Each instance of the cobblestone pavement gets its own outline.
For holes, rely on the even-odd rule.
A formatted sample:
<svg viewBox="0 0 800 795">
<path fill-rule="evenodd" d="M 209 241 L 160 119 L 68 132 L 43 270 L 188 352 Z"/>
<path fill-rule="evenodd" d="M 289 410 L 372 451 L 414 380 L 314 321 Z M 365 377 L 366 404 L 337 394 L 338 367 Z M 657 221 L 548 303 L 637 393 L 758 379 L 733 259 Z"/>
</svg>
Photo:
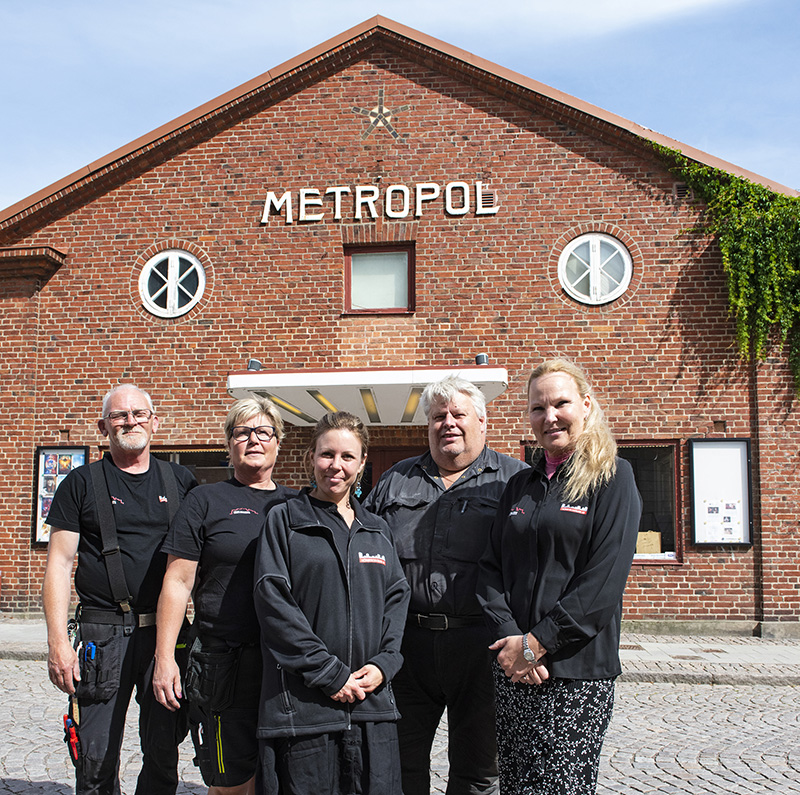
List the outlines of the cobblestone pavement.
<svg viewBox="0 0 800 795">
<path fill-rule="evenodd" d="M 761 793 L 800 794 L 800 685 L 763 685 L 619 682 L 615 710 L 603 755 L 598 793 L 651 793 L 659 795 L 757 795 Z M 73 792 L 73 771 L 62 742 L 61 719 L 66 702 L 49 682 L 44 661 L 0 659 L 0 679 L 3 683 L 4 705 L 4 735 L 0 747 L 0 795 L 68 795 Z M 140 763 L 136 739 L 136 703 L 129 710 L 129 726 L 123 749 L 121 773 L 123 793 L 133 793 Z M 181 783 L 179 794 L 205 795 L 206 789 L 192 763 L 192 744 L 186 740 L 181 749 Z M 443 729 L 434 748 L 432 791 L 445 792 L 446 754 Z"/>
</svg>

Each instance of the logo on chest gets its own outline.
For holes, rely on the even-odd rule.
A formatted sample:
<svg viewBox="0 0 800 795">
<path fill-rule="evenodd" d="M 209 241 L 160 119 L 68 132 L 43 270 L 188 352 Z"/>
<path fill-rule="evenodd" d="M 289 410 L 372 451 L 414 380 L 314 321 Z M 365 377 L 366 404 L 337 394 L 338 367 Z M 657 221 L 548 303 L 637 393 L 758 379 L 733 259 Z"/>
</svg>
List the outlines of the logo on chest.
<svg viewBox="0 0 800 795">
<path fill-rule="evenodd" d="M 588 506 L 583 506 L 569 505 L 565 503 L 562 503 L 560 511 L 573 513 L 581 515 L 586 515 L 588 511 Z"/>
<path fill-rule="evenodd" d="M 525 512 L 523 508 L 519 506 L 514 506 L 509 513 L 509 516 L 514 516 L 525 515 Z"/>
<path fill-rule="evenodd" d="M 243 507 L 238 507 L 231 510 L 229 515 L 257 515 L 258 511 L 249 508 Z"/>
<path fill-rule="evenodd" d="M 358 554 L 359 563 L 375 563 L 386 566 L 386 559 L 384 555 L 380 554 L 371 554 L 360 552 Z"/>
</svg>

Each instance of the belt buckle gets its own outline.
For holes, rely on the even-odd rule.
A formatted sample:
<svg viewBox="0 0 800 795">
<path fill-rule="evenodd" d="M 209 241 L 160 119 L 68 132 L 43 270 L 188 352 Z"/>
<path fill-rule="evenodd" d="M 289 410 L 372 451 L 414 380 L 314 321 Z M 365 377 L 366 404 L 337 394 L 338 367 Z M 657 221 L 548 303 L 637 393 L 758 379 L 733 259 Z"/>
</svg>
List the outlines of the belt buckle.
<svg viewBox="0 0 800 795">
<path fill-rule="evenodd" d="M 448 630 L 449 628 L 448 616 L 445 614 L 429 614 L 429 618 L 443 618 L 443 626 L 439 627 L 431 627 L 432 630 L 437 631 L 441 631 Z"/>
</svg>

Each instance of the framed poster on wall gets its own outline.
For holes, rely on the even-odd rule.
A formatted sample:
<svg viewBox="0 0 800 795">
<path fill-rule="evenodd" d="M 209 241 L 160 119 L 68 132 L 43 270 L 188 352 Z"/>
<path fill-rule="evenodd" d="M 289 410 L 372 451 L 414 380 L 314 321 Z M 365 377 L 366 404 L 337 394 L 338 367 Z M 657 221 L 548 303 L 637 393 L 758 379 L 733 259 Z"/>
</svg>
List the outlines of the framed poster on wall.
<svg viewBox="0 0 800 795">
<path fill-rule="evenodd" d="M 53 447 L 37 446 L 33 503 L 32 544 L 48 544 L 50 529 L 46 522 L 53 496 L 58 486 L 66 477 L 69 472 L 87 462 L 89 448 L 84 446 L 63 446 Z"/>
<path fill-rule="evenodd" d="M 691 478 L 693 523 L 693 543 L 697 545 L 712 545 L 729 544 L 748 545 L 752 542 L 751 467 L 749 439 L 693 439 L 689 441 Z"/>
</svg>

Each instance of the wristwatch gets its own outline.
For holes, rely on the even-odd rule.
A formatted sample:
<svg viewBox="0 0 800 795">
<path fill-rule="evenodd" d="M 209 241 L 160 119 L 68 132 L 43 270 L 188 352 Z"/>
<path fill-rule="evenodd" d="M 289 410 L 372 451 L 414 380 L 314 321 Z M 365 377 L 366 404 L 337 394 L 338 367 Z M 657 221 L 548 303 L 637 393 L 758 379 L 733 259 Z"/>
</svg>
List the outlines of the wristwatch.
<svg viewBox="0 0 800 795">
<path fill-rule="evenodd" d="M 522 642 L 523 656 L 526 661 L 532 663 L 536 663 L 536 658 L 535 654 L 529 647 L 528 643 L 527 632 L 525 632 L 522 637 Z"/>
</svg>

